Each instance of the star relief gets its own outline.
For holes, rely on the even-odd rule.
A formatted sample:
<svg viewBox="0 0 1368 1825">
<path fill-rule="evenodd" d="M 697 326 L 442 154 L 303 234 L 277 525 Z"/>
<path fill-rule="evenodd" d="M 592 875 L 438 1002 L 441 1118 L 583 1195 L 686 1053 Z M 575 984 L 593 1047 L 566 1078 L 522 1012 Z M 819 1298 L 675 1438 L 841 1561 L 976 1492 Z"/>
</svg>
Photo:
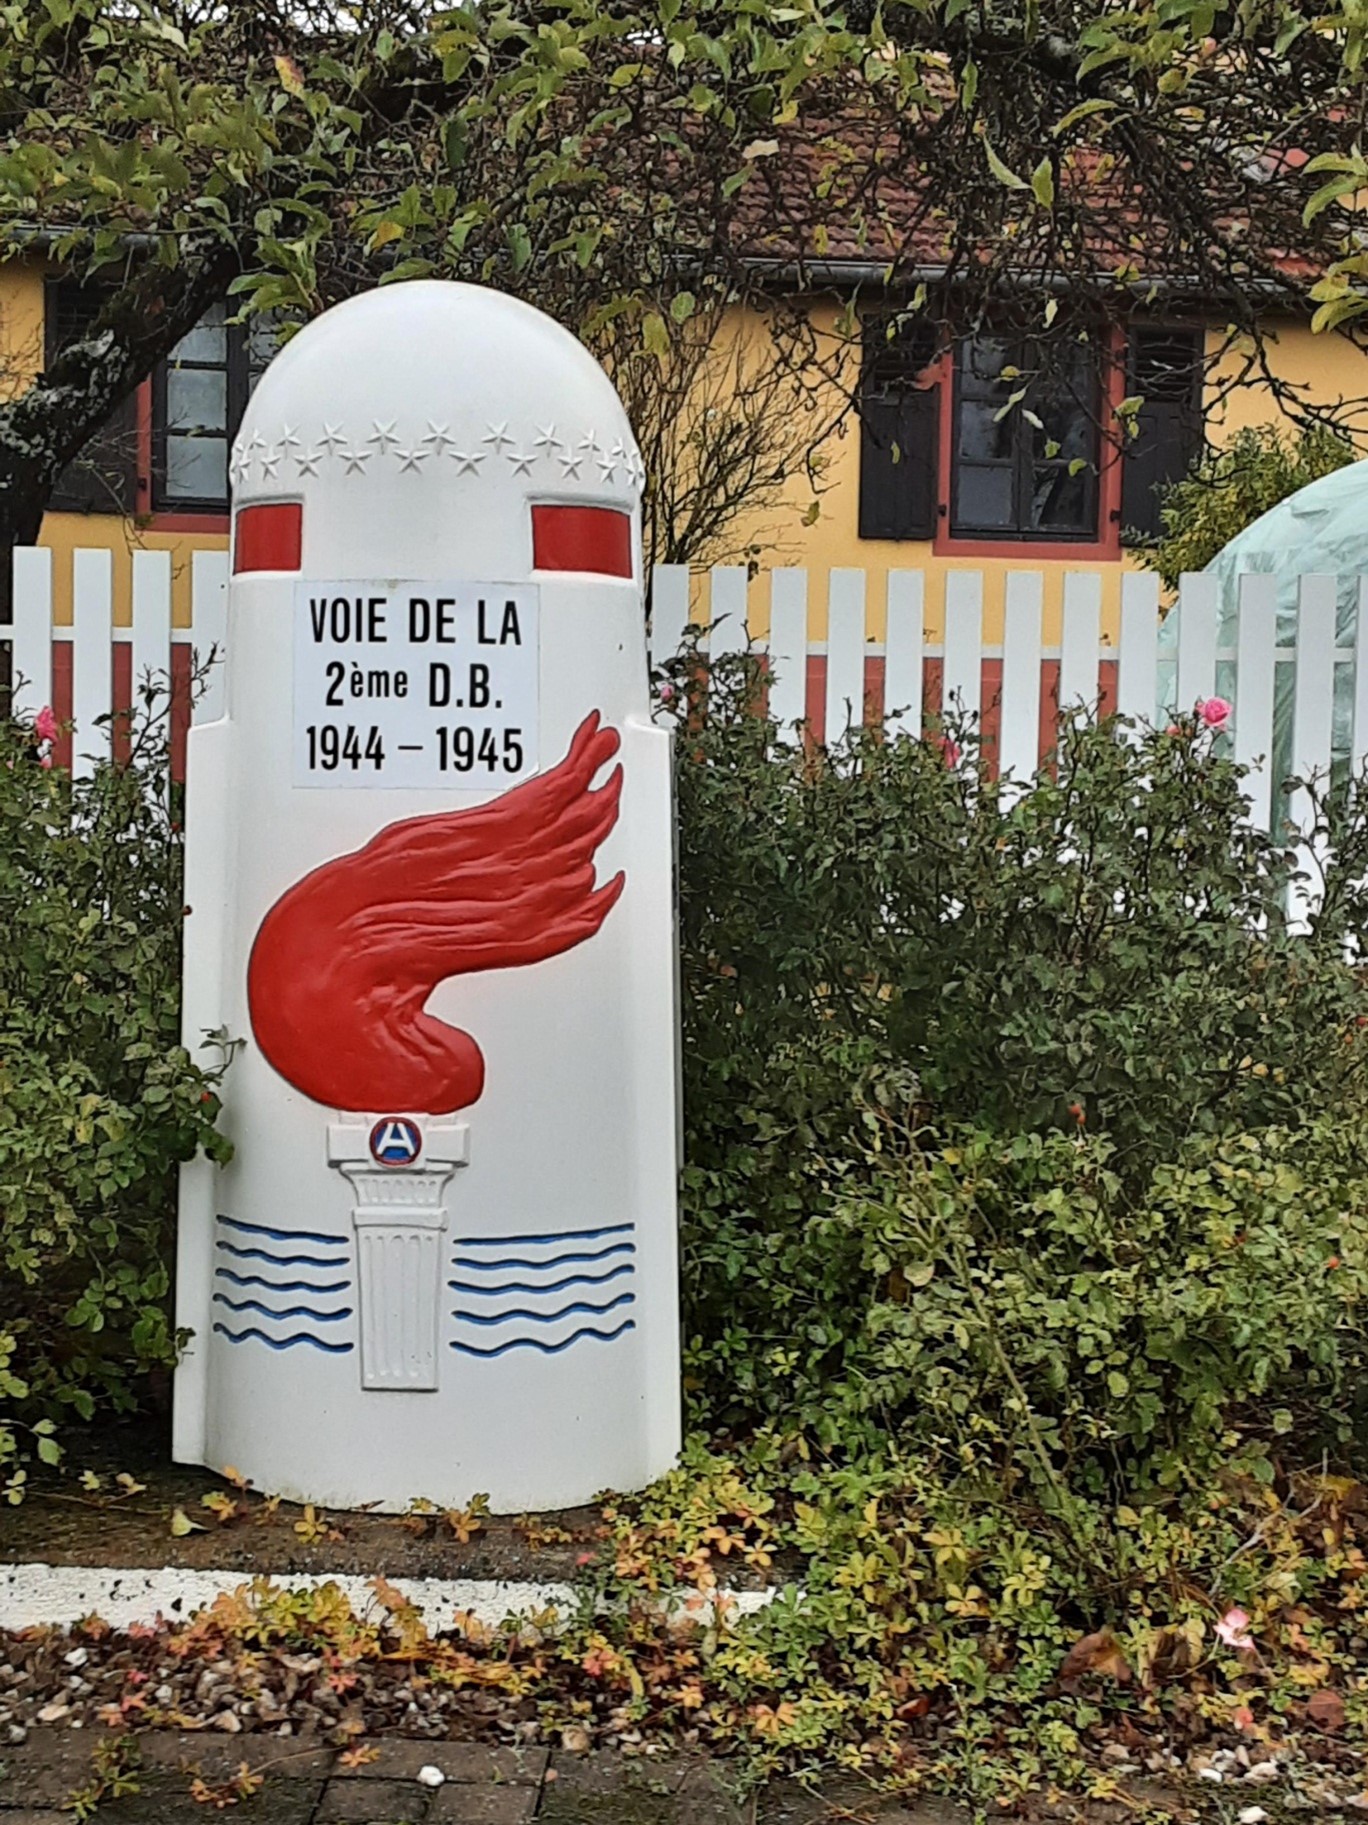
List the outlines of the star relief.
<svg viewBox="0 0 1368 1825">
<path fill-rule="evenodd" d="M 508 434 L 507 421 L 495 425 L 491 424 L 487 434 L 482 438 L 482 442 L 492 446 L 496 455 L 500 453 L 505 445 L 511 446 L 514 441 Z"/>
<path fill-rule="evenodd" d="M 335 452 L 347 443 L 347 437 L 342 429 L 333 425 L 325 423 L 324 431 L 319 443 L 327 448 L 330 453 Z"/>
<path fill-rule="evenodd" d="M 565 477 L 579 479 L 581 469 L 584 459 L 583 455 L 573 453 L 567 444 L 563 449 L 559 459 Z"/>
<path fill-rule="evenodd" d="M 444 423 L 439 425 L 428 420 L 428 431 L 420 442 L 434 446 L 439 456 L 455 446 L 455 441 L 450 434 L 449 426 Z"/>
<path fill-rule="evenodd" d="M 449 454 L 456 465 L 458 474 L 473 473 L 478 473 L 479 466 L 485 459 L 485 452 L 478 452 L 466 453 L 452 448 Z"/>
<path fill-rule="evenodd" d="M 310 452 L 301 448 L 294 458 L 298 475 L 313 477 L 317 476 L 321 462 L 327 453 L 326 449 L 321 445 Z"/>
<path fill-rule="evenodd" d="M 373 421 L 374 427 L 373 433 L 366 439 L 368 443 L 377 445 L 382 456 L 386 455 L 390 446 L 397 446 L 401 441 L 396 434 L 396 430 L 394 421 L 382 424 L 379 420 Z"/>
<path fill-rule="evenodd" d="M 613 480 L 616 474 L 617 465 L 610 454 L 604 453 L 597 458 L 597 465 L 603 480 L 608 481 Z"/>
<path fill-rule="evenodd" d="M 557 438 L 554 423 L 544 428 L 537 427 L 538 434 L 533 441 L 536 448 L 544 450 L 550 453 L 556 446 L 560 440 Z"/>
<path fill-rule="evenodd" d="M 274 478 L 281 462 L 282 450 L 277 446 L 270 446 L 261 458 L 261 466 L 263 479 Z"/>
<path fill-rule="evenodd" d="M 536 460 L 536 452 L 521 453 L 510 450 L 507 457 L 514 473 L 529 475 Z"/>
<path fill-rule="evenodd" d="M 237 485 L 243 484 L 249 477 L 251 470 L 251 460 L 244 449 L 239 447 L 234 451 L 231 466 L 232 478 Z"/>
<path fill-rule="evenodd" d="M 396 449 L 395 453 L 401 472 L 421 472 L 421 464 L 428 460 L 433 452 L 416 447 L 411 450 Z"/>
<path fill-rule="evenodd" d="M 344 449 L 338 453 L 349 474 L 364 473 L 366 464 L 372 459 L 374 452 L 363 450 L 356 450 Z"/>
<path fill-rule="evenodd" d="M 288 424 L 283 424 L 278 441 L 282 453 L 288 453 L 292 447 L 301 447 L 301 441 L 296 432 L 296 428 Z"/>
</svg>

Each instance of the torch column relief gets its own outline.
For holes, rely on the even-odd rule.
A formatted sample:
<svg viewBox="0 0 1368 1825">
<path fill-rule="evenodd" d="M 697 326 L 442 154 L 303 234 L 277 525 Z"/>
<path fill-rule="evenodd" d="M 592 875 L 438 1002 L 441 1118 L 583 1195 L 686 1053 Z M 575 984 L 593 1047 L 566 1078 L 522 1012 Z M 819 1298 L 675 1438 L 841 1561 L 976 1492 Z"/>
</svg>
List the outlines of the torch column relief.
<svg viewBox="0 0 1368 1825">
<path fill-rule="evenodd" d="M 328 1125 L 328 1160 L 351 1184 L 354 1201 L 351 1220 L 355 1231 L 362 1387 L 368 1390 L 435 1391 L 439 1384 L 439 1330 L 443 1237 L 448 1222 L 444 1194 L 449 1179 L 469 1158 L 469 1125 L 451 1122 L 423 1124 L 411 1117 L 384 1117 Z"/>
</svg>

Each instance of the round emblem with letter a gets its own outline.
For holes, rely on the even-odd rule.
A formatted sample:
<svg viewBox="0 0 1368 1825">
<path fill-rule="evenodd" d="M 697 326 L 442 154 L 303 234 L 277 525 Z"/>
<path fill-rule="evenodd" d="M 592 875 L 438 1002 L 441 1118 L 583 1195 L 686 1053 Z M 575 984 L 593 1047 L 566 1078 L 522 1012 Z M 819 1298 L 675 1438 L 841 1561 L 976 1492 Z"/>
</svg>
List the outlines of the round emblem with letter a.
<svg viewBox="0 0 1368 1825">
<path fill-rule="evenodd" d="M 373 1159 L 382 1166 L 401 1167 L 413 1164 L 421 1152 L 422 1136 L 418 1124 L 408 1117 L 387 1117 L 375 1122 L 369 1137 L 369 1148 Z"/>
</svg>

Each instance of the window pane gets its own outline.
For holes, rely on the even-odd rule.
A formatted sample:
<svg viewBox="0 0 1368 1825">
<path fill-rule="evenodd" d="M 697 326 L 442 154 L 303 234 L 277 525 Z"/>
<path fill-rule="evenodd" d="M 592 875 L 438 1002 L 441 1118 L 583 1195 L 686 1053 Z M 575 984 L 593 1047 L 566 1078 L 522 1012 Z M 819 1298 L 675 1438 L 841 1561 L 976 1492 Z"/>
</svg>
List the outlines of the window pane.
<svg viewBox="0 0 1368 1825">
<path fill-rule="evenodd" d="M 1020 381 L 1006 381 L 1001 378 L 1002 367 L 1020 365 L 1011 360 L 1012 351 L 1005 341 L 984 338 L 970 341 L 961 345 L 961 384 L 963 393 L 972 397 L 999 397 L 999 404 Z"/>
<path fill-rule="evenodd" d="M 999 419 L 1006 396 L 1002 400 L 962 398 L 959 407 L 958 451 L 961 457 L 969 459 L 1010 460 L 1017 407 Z"/>
<path fill-rule="evenodd" d="M 166 494 L 173 499 L 227 502 L 227 443 L 225 438 L 170 435 L 166 441 Z"/>
<path fill-rule="evenodd" d="M 224 363 L 227 357 L 227 334 L 224 324 L 226 306 L 218 303 L 208 311 L 197 326 L 184 337 L 172 353 L 171 362 L 186 361 Z"/>
<path fill-rule="evenodd" d="M 1094 460 L 1096 452 L 1096 406 L 1097 388 L 1086 350 L 1070 354 L 1060 353 L 1053 368 L 1043 373 L 1031 390 L 1028 403 L 1042 422 L 1043 429 L 1036 434 L 1035 449 L 1043 451 L 1046 441 L 1060 445 L 1058 454 L 1066 458 L 1080 457 Z"/>
<path fill-rule="evenodd" d="M 1031 508 L 1032 530 L 1085 532 L 1090 536 L 1096 531 L 1090 511 L 1091 477 L 1085 470 L 1071 476 L 1063 464 L 1042 466 L 1034 472 Z"/>
<path fill-rule="evenodd" d="M 252 317 L 246 327 L 246 334 L 249 374 L 249 388 L 254 385 L 260 374 L 273 358 L 280 347 L 278 325 L 274 313 L 266 312 Z"/>
<path fill-rule="evenodd" d="M 169 431 L 225 431 L 227 419 L 227 374 L 221 369 L 173 368 L 167 373 L 167 423 Z"/>
<path fill-rule="evenodd" d="M 1081 458 L 1091 462 L 1095 461 L 1097 429 L 1086 407 L 1071 400 L 1041 400 L 1030 407 L 1042 420 L 1042 428 L 1034 431 L 1033 452 L 1037 458 L 1057 457 L 1066 460 Z M 1059 446 L 1047 452 L 1047 444 Z"/>
<path fill-rule="evenodd" d="M 983 467 L 965 464 L 959 470 L 957 497 L 957 521 L 961 526 L 984 530 L 1011 530 L 1013 526 L 1012 503 L 1012 469 L 1008 466 Z"/>
</svg>

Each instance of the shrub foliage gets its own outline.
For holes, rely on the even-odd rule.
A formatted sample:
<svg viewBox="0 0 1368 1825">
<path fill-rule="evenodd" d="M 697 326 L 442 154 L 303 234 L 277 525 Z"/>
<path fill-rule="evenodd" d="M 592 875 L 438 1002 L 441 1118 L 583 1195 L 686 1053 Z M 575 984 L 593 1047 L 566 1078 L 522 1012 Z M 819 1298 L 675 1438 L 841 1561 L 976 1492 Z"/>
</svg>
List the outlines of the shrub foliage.
<svg viewBox="0 0 1368 1825">
<path fill-rule="evenodd" d="M 960 1474 L 1031 1486 L 1044 1503 L 1201 1478 L 1239 1436 L 1259 1460 L 1292 1425 L 1337 1449 L 1349 1436 L 1363 1350 L 1364 1196 L 1368 1159 L 1359 1140 L 1368 995 L 1355 965 L 1367 861 L 1361 813 L 1327 806 L 1327 841 L 1335 844 L 1321 917 L 1298 935 L 1283 917 L 1295 852 L 1246 825 L 1239 773 L 1194 721 L 1122 739 L 1116 725 L 1074 724 L 1054 764 L 1031 782 L 996 781 L 944 742 L 854 736 L 834 755 L 787 745 L 754 709 L 755 678 L 718 668 L 703 718 L 686 692 L 679 763 L 686 1146 L 685 1273 L 691 1380 L 700 1413 L 714 1427 L 796 1429 L 828 1449 L 914 1447 Z"/>
<path fill-rule="evenodd" d="M 168 799 L 164 723 L 152 717 L 138 729 L 128 765 L 106 765 L 84 780 L 42 765 L 31 728 L 0 720 L 0 1477 L 18 1500 L 31 1450 L 56 1459 L 55 1424 L 65 1415 L 92 1416 L 98 1405 L 127 1410 L 140 1395 L 139 1376 L 175 1360 L 169 1308 L 176 1164 L 202 1145 L 221 1158 L 227 1146 L 213 1128 L 218 1105 L 213 1083 L 178 1043 L 182 840 Z"/>
</svg>

